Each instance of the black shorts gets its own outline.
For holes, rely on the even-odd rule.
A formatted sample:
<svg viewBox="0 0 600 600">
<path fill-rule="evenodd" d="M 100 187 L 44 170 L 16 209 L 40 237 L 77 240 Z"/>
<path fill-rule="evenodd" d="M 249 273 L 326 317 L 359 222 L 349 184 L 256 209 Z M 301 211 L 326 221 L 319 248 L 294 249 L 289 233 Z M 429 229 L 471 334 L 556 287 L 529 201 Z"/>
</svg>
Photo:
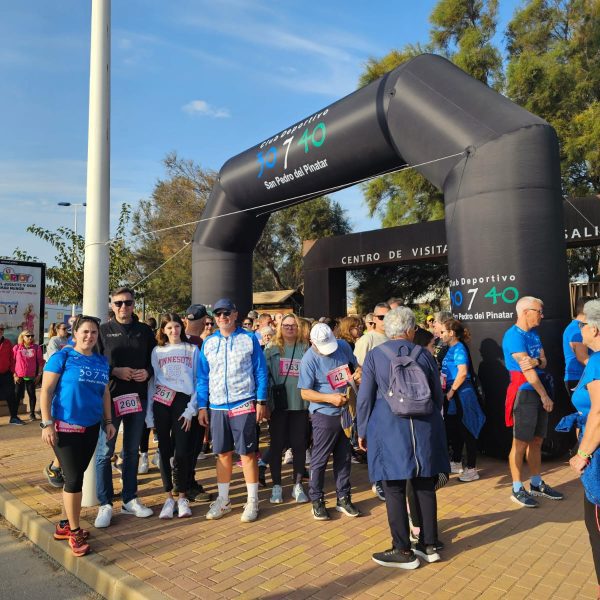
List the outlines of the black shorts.
<svg viewBox="0 0 600 600">
<path fill-rule="evenodd" d="M 539 394 L 533 390 L 519 390 L 515 399 L 513 410 L 514 425 L 513 430 L 513 438 L 527 442 L 532 441 L 535 437 L 544 438 L 546 437 L 548 425 L 548 413 L 543 407 Z"/>
</svg>

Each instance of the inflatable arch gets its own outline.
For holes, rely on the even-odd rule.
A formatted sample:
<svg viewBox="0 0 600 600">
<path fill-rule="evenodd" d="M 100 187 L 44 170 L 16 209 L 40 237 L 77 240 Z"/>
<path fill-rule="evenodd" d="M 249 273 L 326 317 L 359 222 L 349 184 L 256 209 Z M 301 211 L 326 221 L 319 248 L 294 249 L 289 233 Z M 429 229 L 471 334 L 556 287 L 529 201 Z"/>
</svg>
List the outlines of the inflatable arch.
<svg viewBox="0 0 600 600">
<path fill-rule="evenodd" d="M 234 298 L 242 313 L 251 307 L 253 250 L 272 211 L 331 192 L 399 168 L 408 163 L 444 192 L 446 233 L 452 310 L 471 330 L 475 362 L 498 353 L 502 335 L 515 319 L 515 303 L 519 296 L 530 295 L 542 298 L 545 304 L 541 336 L 557 382 L 562 381 L 560 335 L 569 314 L 566 257 L 564 235 L 558 142 L 551 125 L 515 104 L 439 56 L 424 54 L 411 60 L 372 83 L 228 160 L 221 170 L 193 239 L 192 300 L 209 304 L 224 296 Z M 501 403 L 504 390 L 496 378 L 483 382 L 494 405 Z M 506 446 L 506 435 L 500 434 L 491 443 Z"/>
</svg>

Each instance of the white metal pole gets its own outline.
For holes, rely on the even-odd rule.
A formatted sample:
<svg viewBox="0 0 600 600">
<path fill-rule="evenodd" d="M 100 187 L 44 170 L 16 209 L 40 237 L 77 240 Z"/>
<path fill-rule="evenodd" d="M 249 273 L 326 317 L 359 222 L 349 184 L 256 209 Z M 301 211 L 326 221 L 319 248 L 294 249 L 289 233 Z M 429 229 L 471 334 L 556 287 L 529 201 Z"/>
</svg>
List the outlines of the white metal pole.
<svg viewBox="0 0 600 600">
<path fill-rule="evenodd" d="M 108 281 L 109 259 L 110 169 L 110 45 L 111 39 L 110 24 L 111 0 L 92 0 L 90 70 L 87 182 L 87 213 L 85 235 L 83 313 L 106 320 L 108 315 L 109 286 Z M 82 506 L 92 506 L 98 504 L 96 489 L 95 458 L 93 458 L 84 476 Z"/>
<path fill-rule="evenodd" d="M 76 246 L 78 229 L 78 225 L 77 214 L 78 204 L 74 204 L 74 241 L 73 248 L 74 260 L 76 256 Z M 71 316 L 75 318 L 76 310 L 76 305 L 74 302 L 72 305 L 72 312 Z"/>
</svg>

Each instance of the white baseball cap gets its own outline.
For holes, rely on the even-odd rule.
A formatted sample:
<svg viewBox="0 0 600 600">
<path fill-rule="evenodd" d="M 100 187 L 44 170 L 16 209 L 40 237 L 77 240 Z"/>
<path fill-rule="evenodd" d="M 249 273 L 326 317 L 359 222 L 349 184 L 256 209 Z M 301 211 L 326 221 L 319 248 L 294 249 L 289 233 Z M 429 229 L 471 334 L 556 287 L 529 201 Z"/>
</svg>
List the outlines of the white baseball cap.
<svg viewBox="0 0 600 600">
<path fill-rule="evenodd" d="M 330 355 L 337 349 L 338 343 L 330 327 L 323 323 L 314 324 L 310 334 L 310 340 L 320 353 L 324 355 Z"/>
</svg>

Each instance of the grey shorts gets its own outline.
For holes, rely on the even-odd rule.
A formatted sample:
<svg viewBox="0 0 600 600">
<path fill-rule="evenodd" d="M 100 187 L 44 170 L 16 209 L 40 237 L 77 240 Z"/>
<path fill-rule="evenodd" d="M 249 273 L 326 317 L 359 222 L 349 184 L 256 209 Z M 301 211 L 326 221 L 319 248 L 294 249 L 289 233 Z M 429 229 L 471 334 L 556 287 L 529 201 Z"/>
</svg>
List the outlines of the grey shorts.
<svg viewBox="0 0 600 600">
<path fill-rule="evenodd" d="M 548 423 L 548 412 L 543 407 L 540 397 L 536 391 L 532 390 L 520 390 L 517 394 L 513 409 L 514 424 L 513 431 L 513 437 L 519 440 L 529 442 L 535 437 L 545 438 L 547 433 Z"/>
</svg>

